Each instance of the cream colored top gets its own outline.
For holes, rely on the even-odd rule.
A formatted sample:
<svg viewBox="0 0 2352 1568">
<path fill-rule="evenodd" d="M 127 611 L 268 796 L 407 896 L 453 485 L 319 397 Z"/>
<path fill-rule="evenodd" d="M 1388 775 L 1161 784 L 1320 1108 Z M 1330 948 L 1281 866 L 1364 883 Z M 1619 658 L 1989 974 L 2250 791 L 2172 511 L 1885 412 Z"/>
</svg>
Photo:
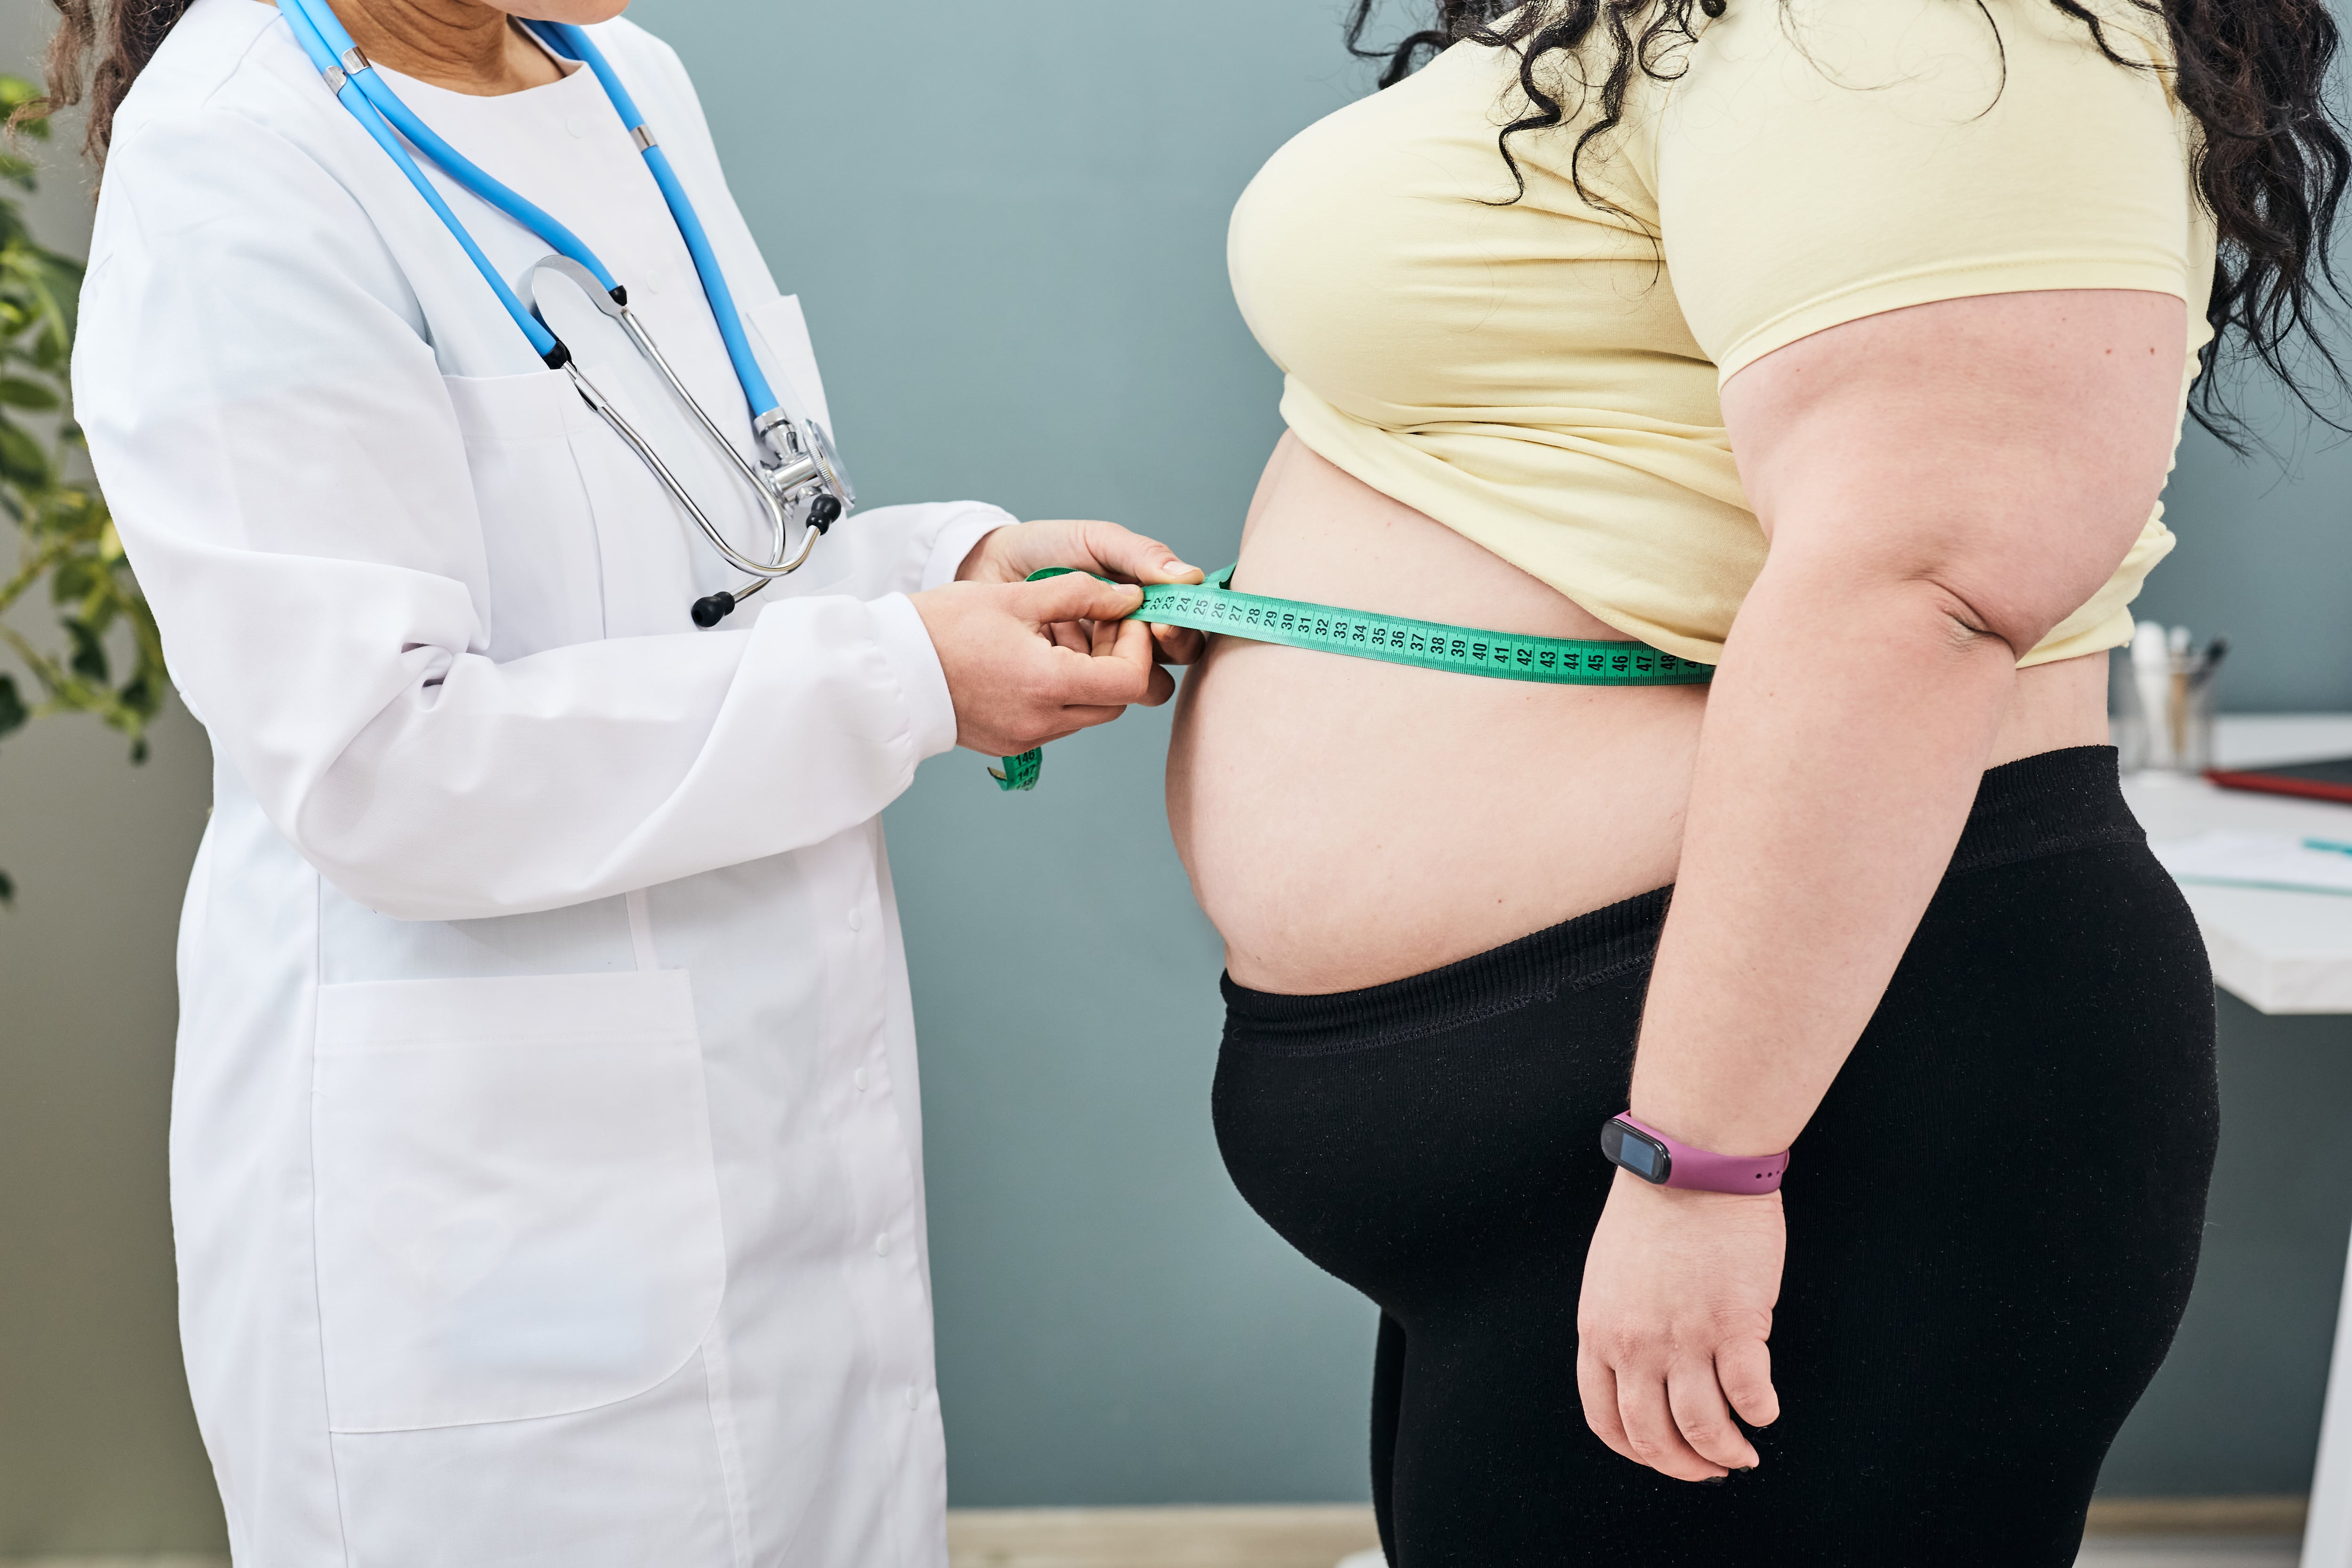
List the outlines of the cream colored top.
<svg viewBox="0 0 2352 1568">
<path fill-rule="evenodd" d="M 1622 129 L 1586 154 L 1584 182 L 1614 213 L 1581 199 L 1568 178 L 1576 125 L 1513 137 L 1528 190 L 1513 204 L 1496 132 L 1522 110 L 1512 55 L 1462 43 L 1405 82 L 1312 125 L 1273 157 L 1240 201 L 1230 233 L 1231 275 L 1247 322 L 1288 378 L 1281 412 L 1292 431 L 1324 458 L 1537 576 L 1622 632 L 1683 657 L 1713 661 L 1767 553 L 1740 485 L 1717 397 L 1725 379 L 1804 335 L 1877 312 L 1951 298 L 2032 290 L 2122 288 L 2171 294 L 2188 302 L 2183 405 L 2202 344 L 2215 235 L 2187 171 L 2193 127 L 2159 75 L 2105 60 L 2082 26 L 2039 0 L 1736 0 L 1687 52 L 1687 70 L 1673 83 L 1636 77 Z M 2172 545 L 2158 510 L 2116 575 L 2021 662 L 2045 663 L 2127 643 L 2138 584 Z M 2118 48 L 2146 58 L 2150 47 L 2109 24 Z"/>
</svg>

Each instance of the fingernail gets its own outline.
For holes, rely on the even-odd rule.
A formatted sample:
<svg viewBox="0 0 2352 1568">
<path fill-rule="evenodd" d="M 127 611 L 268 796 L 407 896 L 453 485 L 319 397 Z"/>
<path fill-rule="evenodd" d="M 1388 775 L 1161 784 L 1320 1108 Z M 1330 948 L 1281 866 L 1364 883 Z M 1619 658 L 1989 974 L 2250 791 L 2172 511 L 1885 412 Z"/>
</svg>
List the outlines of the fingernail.
<svg viewBox="0 0 2352 1568">
<path fill-rule="evenodd" d="M 1180 574 L 1193 571 L 1197 569 L 1179 560 L 1171 559 L 1166 569 L 1171 572 Z"/>
<path fill-rule="evenodd" d="M 1760 1464 L 1760 1460 L 1758 1464 L 1752 1464 L 1748 1466 L 1739 1468 L 1738 1473 L 1746 1474 L 1754 1472 Z"/>
<path fill-rule="evenodd" d="M 1711 1478 L 1703 1479 L 1699 1484 L 1709 1486 L 1723 1486 L 1727 1480 L 1729 1476 L 1718 1476 Z"/>
</svg>

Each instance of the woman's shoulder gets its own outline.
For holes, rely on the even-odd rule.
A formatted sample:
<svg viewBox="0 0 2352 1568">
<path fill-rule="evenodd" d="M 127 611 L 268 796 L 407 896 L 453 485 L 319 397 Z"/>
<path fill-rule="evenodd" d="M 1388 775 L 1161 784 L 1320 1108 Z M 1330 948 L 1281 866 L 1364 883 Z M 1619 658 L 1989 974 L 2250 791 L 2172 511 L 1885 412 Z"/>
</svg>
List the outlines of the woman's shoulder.
<svg viewBox="0 0 2352 1568">
<path fill-rule="evenodd" d="M 1357 109 L 1352 132 L 1384 112 L 1421 132 L 1440 122 L 1487 144 L 1515 121 L 1526 130 L 1509 140 L 1514 158 L 1535 184 L 1596 189 L 1613 204 L 1638 210 L 1656 186 L 1661 142 L 1711 146 L 1743 142 L 1774 121 L 1826 117 L 1904 156 L 1949 132 L 1995 128 L 2039 153 L 2085 126 L 2104 134 L 2177 142 L 2179 127 L 2165 69 L 2171 57 L 2162 18 L 2129 0 L 1728 0 L 1720 16 L 1706 20 L 1690 6 L 1687 31 L 1654 8 L 1626 40 L 1595 31 L 1570 46 L 1542 31 L 1513 47 L 1460 40 L 1400 87 L 1377 96 L 1381 110 Z"/>
<path fill-rule="evenodd" d="M 1925 184 L 1948 196 L 1955 182 L 2018 198 L 2048 195 L 2053 214 L 2071 208 L 2074 185 L 2111 176 L 2133 186 L 2186 186 L 2189 126 L 2172 93 L 2161 50 L 2129 0 L 2097 0 L 2063 9 L 2057 0 L 1731 0 L 1726 14 L 1703 30 L 1679 72 L 1663 89 L 1654 143 L 1662 188 L 1713 165 L 1739 168 L 1741 180 L 1765 179 L 1787 212 L 1832 215 L 1855 199 Z"/>
<path fill-rule="evenodd" d="M 287 135 L 335 106 L 272 5 L 264 0 L 197 0 L 171 31 L 124 97 L 116 113 L 108 161 L 110 169 L 147 155 L 152 143 L 202 134 L 203 122 L 216 117 L 245 118 Z"/>
<path fill-rule="evenodd" d="M 2095 0 L 2063 7 L 2053 0 L 1985 0 L 1971 5 L 1939 0 L 1732 0 L 1723 17 L 1706 25 L 1680 64 L 1666 96 L 1679 107 L 1700 106 L 1714 113 L 1732 110 L 1739 100 L 1759 111 L 1770 101 L 1810 102 L 1834 97 L 1891 119 L 1958 123 L 2000 114 L 2094 116 L 2135 100 L 2166 100 L 2165 73 L 2138 68 L 2163 65 L 2170 57 L 2160 17 L 2153 20 L 2130 0 Z"/>
<path fill-rule="evenodd" d="M 229 235 L 301 234 L 308 244 L 354 243 L 373 253 L 382 248 L 351 182 L 349 120 L 273 7 L 258 0 L 197 0 L 165 39 L 118 107 L 102 174 L 90 259 L 94 270 L 118 251 L 210 246 L 191 237 L 219 231 L 217 243 L 229 244 Z M 278 221 L 299 210 L 300 223 Z"/>
<path fill-rule="evenodd" d="M 2101 0 L 2105 47 L 2085 21 L 2050 0 L 1734 0 L 1702 37 L 1670 98 L 1656 141 L 1663 241 L 1679 303 L 1695 336 L 1725 377 L 1805 334 L 1883 311 L 1978 294 L 2115 288 L 2172 294 L 2188 301 L 2198 322 L 2211 270 L 2210 244 L 2189 179 L 2189 128 L 2121 0 Z"/>
</svg>

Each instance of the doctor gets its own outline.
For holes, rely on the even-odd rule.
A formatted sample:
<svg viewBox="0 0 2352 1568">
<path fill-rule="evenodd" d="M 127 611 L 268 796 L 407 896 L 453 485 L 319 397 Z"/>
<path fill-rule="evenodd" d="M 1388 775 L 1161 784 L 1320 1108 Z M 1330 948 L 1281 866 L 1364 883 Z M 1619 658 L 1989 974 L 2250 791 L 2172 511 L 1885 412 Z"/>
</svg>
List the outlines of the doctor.
<svg viewBox="0 0 2352 1568">
<path fill-rule="evenodd" d="M 240 1568 L 692 1568 L 943 1564 L 944 1450 L 933 1373 L 914 1035 L 878 811 L 952 744 L 1005 755 L 1164 698 L 1198 638 L 1116 624 L 1139 595 L 1077 575 L 1027 586 L 1033 568 L 1074 563 L 1133 582 L 1193 580 L 1166 548 L 1105 523 L 1028 523 L 969 501 L 854 513 L 798 304 L 782 297 L 733 203 L 690 84 L 667 47 L 587 0 L 64 0 L 56 84 L 69 100 L 93 61 L 91 145 L 108 158 L 75 365 L 79 416 L 182 687 L 216 749 L 215 805 L 184 907 L 172 1167 L 186 1366 Z M 680 386 L 630 339 L 642 327 Z"/>
</svg>

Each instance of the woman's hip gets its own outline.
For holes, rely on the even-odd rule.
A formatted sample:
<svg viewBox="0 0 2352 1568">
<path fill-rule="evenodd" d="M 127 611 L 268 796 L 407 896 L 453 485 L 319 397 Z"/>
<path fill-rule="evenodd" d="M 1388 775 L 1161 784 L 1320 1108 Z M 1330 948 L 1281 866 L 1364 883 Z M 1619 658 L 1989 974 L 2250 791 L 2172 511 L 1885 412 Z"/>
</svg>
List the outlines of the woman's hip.
<svg viewBox="0 0 2352 1568">
<path fill-rule="evenodd" d="M 1811 1255 L 1841 1270 L 1871 1248 L 1958 1229 L 1991 1237 L 1988 1260 L 2096 1244 L 2125 1268 L 2135 1246 L 2179 1261 L 2180 1234 L 2199 1222 L 2217 1126 L 2210 975 L 2192 919 L 2120 798 L 2112 751 L 2086 747 L 2033 757 L 1988 773 L 1966 835 L 1882 1005 L 1796 1148 L 1785 1190 L 1790 1212 L 1792 1298 Z M 1612 1173 L 1596 1151 L 1600 1122 L 1624 1108 L 1649 963 L 1671 894 L 1662 888 L 1404 982 L 1323 996 L 1280 996 L 1225 984 L 1230 1009 L 1215 1091 L 1216 1122 L 1229 1168 L 1244 1196 L 1303 1251 L 1409 1320 L 1423 1294 L 1573 1288 Z"/>
</svg>

